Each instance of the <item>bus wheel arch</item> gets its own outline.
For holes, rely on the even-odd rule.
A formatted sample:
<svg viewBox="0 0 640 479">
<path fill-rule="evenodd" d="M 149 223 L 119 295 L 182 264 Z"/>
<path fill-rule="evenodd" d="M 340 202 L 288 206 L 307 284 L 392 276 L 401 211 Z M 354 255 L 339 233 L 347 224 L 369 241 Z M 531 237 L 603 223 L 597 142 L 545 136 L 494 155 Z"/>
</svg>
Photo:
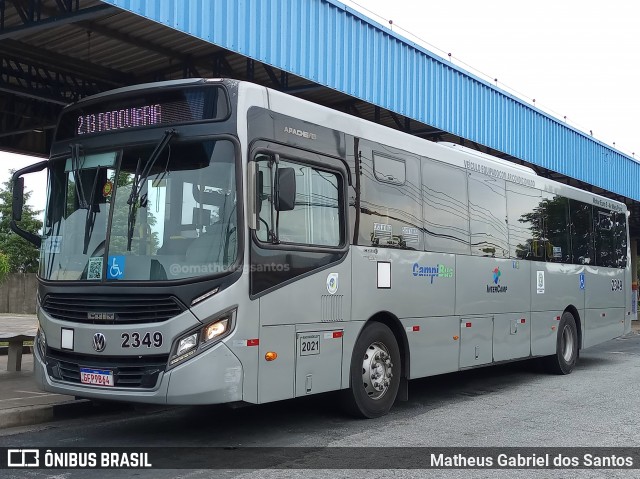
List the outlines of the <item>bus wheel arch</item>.
<svg viewBox="0 0 640 479">
<path fill-rule="evenodd" d="M 580 316 L 577 309 L 574 305 L 570 305 L 566 307 L 563 313 L 568 312 L 572 314 L 574 318 L 576 326 L 578 338 L 578 353 L 581 348 L 582 350 L 583 340 L 583 331 Z"/>
<path fill-rule="evenodd" d="M 393 333 L 399 346 L 401 358 L 401 377 L 405 380 L 409 378 L 410 362 L 410 353 L 407 336 L 403 327 L 399 319 L 393 314 L 387 311 L 381 311 L 372 316 L 365 324 L 365 326 L 373 321 L 382 323 L 389 327 Z"/>
<path fill-rule="evenodd" d="M 549 356 L 542 358 L 542 363 L 545 369 L 551 374 L 564 375 L 570 374 L 573 370 L 577 362 L 580 344 L 578 329 L 579 318 L 568 307 L 563 313 L 559 322 L 556 335 L 556 352 Z"/>
<path fill-rule="evenodd" d="M 397 399 L 402 399 L 406 394 L 406 355 L 408 351 L 408 344 L 398 319 L 393 314 L 381 312 L 374 315 L 363 326 L 354 344 L 349 370 L 349 386 L 344 392 L 344 408 L 349 414 L 364 418 L 375 418 L 387 414 Z"/>
</svg>

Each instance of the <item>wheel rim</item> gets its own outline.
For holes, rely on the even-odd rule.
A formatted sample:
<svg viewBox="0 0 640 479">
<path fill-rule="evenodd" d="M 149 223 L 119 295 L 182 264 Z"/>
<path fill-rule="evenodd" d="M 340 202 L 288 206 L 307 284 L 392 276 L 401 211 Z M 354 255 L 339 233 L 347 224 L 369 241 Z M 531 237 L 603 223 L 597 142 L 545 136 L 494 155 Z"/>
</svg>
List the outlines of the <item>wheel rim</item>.
<svg viewBox="0 0 640 479">
<path fill-rule="evenodd" d="M 371 399 L 379 400 L 386 394 L 390 387 L 393 374 L 393 365 L 387 346 L 380 342 L 374 342 L 366 350 L 363 358 L 362 369 L 362 378 L 364 387 L 367 394 Z"/>
<path fill-rule="evenodd" d="M 573 357 L 574 349 L 575 346 L 574 339 L 571 328 L 569 326 L 565 326 L 563 330 L 562 339 L 562 354 L 564 359 L 567 363 L 571 361 Z"/>
</svg>

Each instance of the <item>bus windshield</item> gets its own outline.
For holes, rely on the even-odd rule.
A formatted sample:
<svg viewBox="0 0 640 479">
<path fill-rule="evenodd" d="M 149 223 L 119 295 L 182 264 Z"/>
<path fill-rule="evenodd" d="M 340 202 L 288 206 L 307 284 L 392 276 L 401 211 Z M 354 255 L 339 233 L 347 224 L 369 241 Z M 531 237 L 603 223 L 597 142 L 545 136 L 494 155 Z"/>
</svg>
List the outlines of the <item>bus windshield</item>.
<svg viewBox="0 0 640 479">
<path fill-rule="evenodd" d="M 237 201 L 234 144 L 227 140 L 166 142 L 159 154 L 153 155 L 155 144 L 123 148 L 105 152 L 84 151 L 79 146 L 67 157 L 52 161 L 49 174 L 49 192 L 40 265 L 40 276 L 47 280 L 82 280 L 96 282 L 127 280 L 167 281 L 225 273 L 237 260 Z"/>
</svg>

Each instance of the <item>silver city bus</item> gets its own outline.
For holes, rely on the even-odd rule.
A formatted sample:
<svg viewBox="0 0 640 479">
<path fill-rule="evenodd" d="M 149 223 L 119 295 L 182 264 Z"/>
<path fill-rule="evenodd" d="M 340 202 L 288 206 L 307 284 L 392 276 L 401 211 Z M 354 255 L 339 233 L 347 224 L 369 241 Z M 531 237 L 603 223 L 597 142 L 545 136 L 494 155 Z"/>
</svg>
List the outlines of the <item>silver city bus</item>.
<svg viewBox="0 0 640 479">
<path fill-rule="evenodd" d="M 534 175 L 532 170 L 455 145 L 430 142 L 256 85 L 241 81 L 190 79 L 129 87 L 87 98 L 62 110 L 49 159 L 14 174 L 14 230 L 40 247 L 38 307 L 39 329 L 35 347 L 36 379 L 43 390 L 87 398 L 173 404 L 263 403 L 341 389 L 345 406 L 359 416 L 376 417 L 387 413 L 396 399 L 407 398 L 407 380 L 537 356 L 553 373 L 570 374 L 582 349 L 622 335 L 630 329 L 631 287 L 626 205 Z M 48 169 L 48 196 L 42 237 L 20 230 L 23 174 Z"/>
</svg>

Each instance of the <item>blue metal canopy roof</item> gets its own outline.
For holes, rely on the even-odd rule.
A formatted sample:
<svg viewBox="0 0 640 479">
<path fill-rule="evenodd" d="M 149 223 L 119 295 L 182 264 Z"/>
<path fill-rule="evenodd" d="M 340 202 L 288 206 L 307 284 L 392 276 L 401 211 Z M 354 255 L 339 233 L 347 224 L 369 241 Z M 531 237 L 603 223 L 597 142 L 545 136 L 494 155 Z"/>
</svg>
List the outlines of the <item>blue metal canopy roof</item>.
<svg viewBox="0 0 640 479">
<path fill-rule="evenodd" d="M 105 2 L 232 51 L 397 113 L 536 165 L 635 200 L 640 201 L 640 164 L 633 159 L 543 112 L 384 27 L 378 23 L 334 0 L 102 0 Z"/>
</svg>

